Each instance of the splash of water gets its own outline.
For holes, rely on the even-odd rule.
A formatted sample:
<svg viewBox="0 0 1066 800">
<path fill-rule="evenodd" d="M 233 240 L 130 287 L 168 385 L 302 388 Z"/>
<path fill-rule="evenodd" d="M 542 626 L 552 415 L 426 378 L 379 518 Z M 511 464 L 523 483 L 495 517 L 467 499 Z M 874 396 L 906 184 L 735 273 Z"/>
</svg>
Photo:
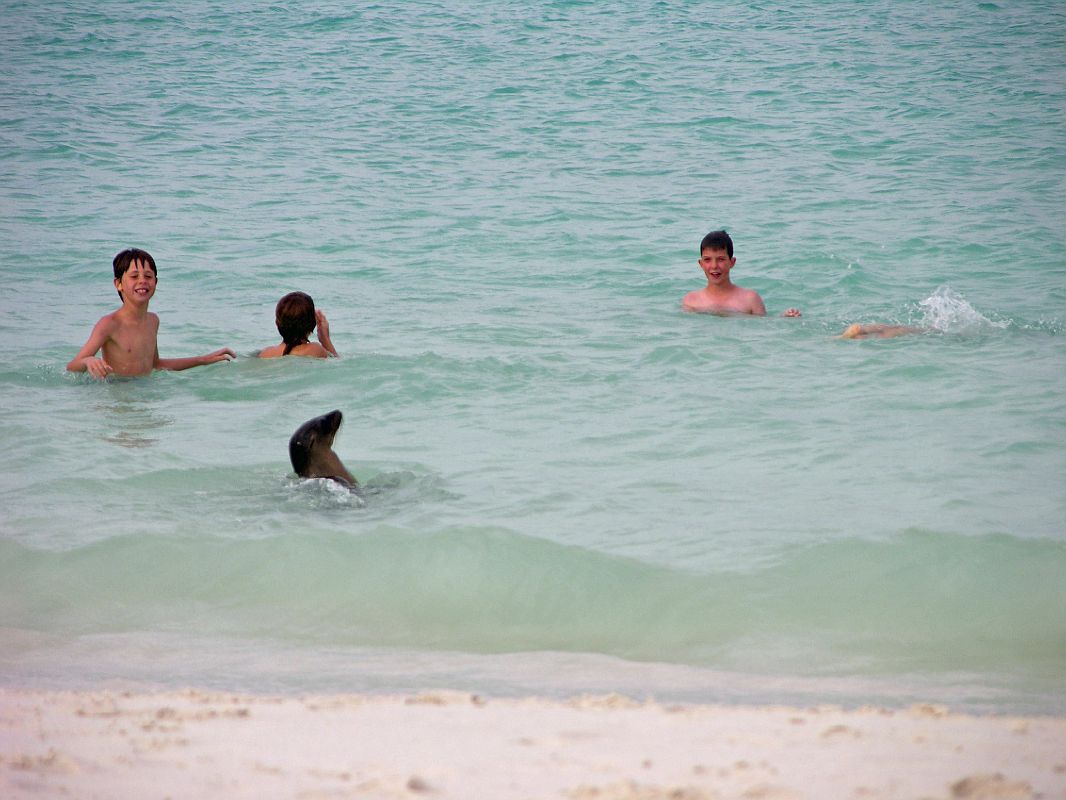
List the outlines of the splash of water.
<svg viewBox="0 0 1066 800">
<path fill-rule="evenodd" d="M 313 478 L 309 479 L 295 480 L 290 484 L 291 498 L 303 502 L 310 500 L 313 507 L 322 508 L 347 507 L 360 508 L 366 507 L 366 501 L 360 494 L 337 482 L 326 478 Z"/>
<path fill-rule="evenodd" d="M 940 286 L 928 297 L 918 303 L 923 310 L 922 326 L 936 331 L 955 333 L 970 333 L 988 330 L 992 328 L 1002 329 L 1008 326 L 1010 322 L 997 322 L 988 318 L 976 310 L 963 298 L 949 287 Z"/>
</svg>

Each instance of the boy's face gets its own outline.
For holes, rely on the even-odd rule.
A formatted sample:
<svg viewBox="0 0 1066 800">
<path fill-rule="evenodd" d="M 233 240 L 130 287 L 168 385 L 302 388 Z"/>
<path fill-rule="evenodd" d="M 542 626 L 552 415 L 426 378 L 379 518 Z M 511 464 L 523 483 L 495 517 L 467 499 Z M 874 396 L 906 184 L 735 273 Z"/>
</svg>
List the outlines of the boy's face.
<svg viewBox="0 0 1066 800">
<path fill-rule="evenodd" d="M 115 287 L 119 292 L 125 302 L 129 301 L 137 305 L 145 305 L 150 301 L 156 289 L 157 279 L 154 271 L 149 264 L 139 260 L 134 260 L 120 279 L 114 279 Z"/>
<path fill-rule="evenodd" d="M 729 273 L 737 259 L 729 257 L 726 250 L 722 249 L 718 250 L 706 247 L 701 253 L 701 257 L 698 262 L 709 283 L 716 285 L 727 283 L 729 279 Z"/>
</svg>

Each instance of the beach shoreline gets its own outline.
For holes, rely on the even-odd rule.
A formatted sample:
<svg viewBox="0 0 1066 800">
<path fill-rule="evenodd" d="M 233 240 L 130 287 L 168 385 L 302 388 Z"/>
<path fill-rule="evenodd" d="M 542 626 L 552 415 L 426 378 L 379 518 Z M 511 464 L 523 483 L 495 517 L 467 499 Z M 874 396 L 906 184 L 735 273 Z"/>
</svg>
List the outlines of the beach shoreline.
<svg viewBox="0 0 1066 800">
<path fill-rule="evenodd" d="M 606 800 L 736 798 L 1066 798 L 1066 716 L 989 716 L 955 713 L 942 705 L 918 704 L 905 709 L 671 704 L 634 700 L 619 694 L 580 696 L 563 702 L 541 698 L 499 699 L 445 689 L 405 695 L 336 694 L 291 696 L 242 694 L 191 689 L 158 692 L 36 690 L 0 688 L 0 790 L 4 797 L 334 798 L 570 798 Z"/>
</svg>

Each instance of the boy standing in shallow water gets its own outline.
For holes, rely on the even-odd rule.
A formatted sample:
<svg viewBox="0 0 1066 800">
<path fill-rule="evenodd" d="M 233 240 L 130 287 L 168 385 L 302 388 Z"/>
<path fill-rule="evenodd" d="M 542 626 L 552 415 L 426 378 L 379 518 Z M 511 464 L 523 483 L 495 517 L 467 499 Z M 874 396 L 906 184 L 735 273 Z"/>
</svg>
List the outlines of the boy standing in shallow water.
<svg viewBox="0 0 1066 800">
<path fill-rule="evenodd" d="M 682 308 L 687 311 L 765 316 L 766 310 L 762 299 L 757 292 L 732 284 L 729 274 L 736 261 L 733 255 L 733 241 L 723 229 L 706 234 L 701 243 L 699 265 L 707 280 L 707 287 L 690 292 L 683 297 Z M 798 318 L 801 314 L 798 309 L 790 308 L 782 316 Z"/>
<path fill-rule="evenodd" d="M 143 250 L 131 248 L 120 252 L 113 260 L 115 287 L 122 301 L 122 307 L 99 320 L 86 343 L 66 367 L 69 372 L 87 372 L 95 378 L 103 379 L 112 374 L 123 376 L 137 376 L 151 373 L 154 369 L 181 370 L 235 358 L 235 353 L 226 347 L 203 356 L 163 359 L 159 357 L 157 343 L 159 317 L 147 309 L 157 287 L 156 265 L 152 256 Z M 102 357 L 95 356 L 102 348 Z"/>
</svg>

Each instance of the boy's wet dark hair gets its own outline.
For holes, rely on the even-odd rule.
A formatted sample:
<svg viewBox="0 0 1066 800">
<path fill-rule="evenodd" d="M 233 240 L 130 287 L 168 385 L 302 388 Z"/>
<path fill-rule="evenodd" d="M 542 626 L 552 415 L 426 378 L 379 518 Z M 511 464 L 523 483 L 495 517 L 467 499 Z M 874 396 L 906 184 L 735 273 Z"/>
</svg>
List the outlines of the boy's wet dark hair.
<svg viewBox="0 0 1066 800">
<path fill-rule="evenodd" d="M 700 243 L 700 255 L 705 249 L 720 250 L 725 250 L 729 258 L 733 258 L 733 243 L 728 233 L 724 230 L 718 230 L 707 234 Z"/>
<path fill-rule="evenodd" d="M 276 322 L 277 328 L 285 344 L 283 355 L 288 355 L 293 348 L 308 341 L 311 333 L 316 327 L 315 305 L 312 298 L 305 293 L 297 291 L 288 294 L 281 298 L 276 307 Z"/>
<path fill-rule="evenodd" d="M 113 260 L 113 269 L 115 279 L 120 281 L 125 273 L 134 261 L 139 261 L 148 265 L 158 279 L 158 271 L 154 259 L 147 251 L 136 248 L 128 248 L 118 253 Z M 120 298 L 122 298 L 122 292 L 118 291 Z"/>
</svg>

